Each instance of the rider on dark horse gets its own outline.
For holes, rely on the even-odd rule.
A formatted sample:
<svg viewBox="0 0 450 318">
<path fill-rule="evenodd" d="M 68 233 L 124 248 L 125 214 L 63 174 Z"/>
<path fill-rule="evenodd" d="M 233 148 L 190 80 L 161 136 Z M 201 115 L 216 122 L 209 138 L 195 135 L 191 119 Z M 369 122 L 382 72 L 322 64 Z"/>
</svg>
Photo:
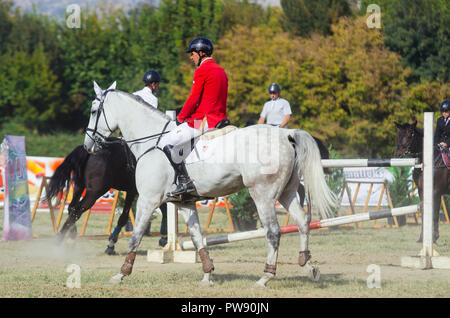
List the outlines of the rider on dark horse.
<svg viewBox="0 0 450 318">
<path fill-rule="evenodd" d="M 442 113 L 442 117 L 439 117 L 436 124 L 436 128 L 434 138 L 434 142 L 440 146 L 443 151 L 445 151 L 445 155 L 449 158 L 448 147 L 450 144 L 450 99 L 447 99 L 440 104 L 440 112 Z M 444 162 L 448 168 L 448 163 L 444 155 Z"/>
<path fill-rule="evenodd" d="M 171 196 L 177 196 L 181 194 L 193 192 L 195 189 L 193 182 L 189 177 L 183 160 L 174 158 L 172 152 L 172 147 L 188 142 L 192 139 L 201 135 L 209 129 L 220 128 L 221 124 L 227 120 L 226 113 L 226 107 L 228 88 L 228 81 L 227 76 L 223 68 L 218 65 L 211 56 L 213 52 L 213 44 L 208 38 L 200 37 L 191 41 L 186 52 L 191 54 L 190 59 L 197 67 L 194 75 L 192 88 L 188 98 L 177 117 L 176 120 L 178 126 L 169 133 L 163 136 L 160 141 L 159 146 L 166 155 L 174 168 L 178 179 L 178 184 L 175 190 L 168 194 Z"/>
</svg>

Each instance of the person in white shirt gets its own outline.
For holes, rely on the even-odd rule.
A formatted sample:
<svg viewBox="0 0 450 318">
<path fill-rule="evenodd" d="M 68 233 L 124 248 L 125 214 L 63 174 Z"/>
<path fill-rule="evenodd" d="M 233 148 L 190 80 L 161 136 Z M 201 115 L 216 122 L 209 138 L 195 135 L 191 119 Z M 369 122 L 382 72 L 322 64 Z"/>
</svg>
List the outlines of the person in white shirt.
<svg viewBox="0 0 450 318">
<path fill-rule="evenodd" d="M 154 70 L 150 70 L 145 73 L 143 77 L 143 82 L 145 83 L 145 87 L 142 89 L 133 93 L 135 95 L 139 96 L 147 103 L 156 108 L 158 108 L 158 98 L 153 94 L 158 91 L 161 78 L 159 73 Z"/>
<path fill-rule="evenodd" d="M 271 100 L 265 103 L 259 119 L 257 124 L 264 124 L 265 120 L 269 125 L 277 126 L 281 128 L 287 128 L 287 125 L 290 119 L 290 115 L 292 114 L 289 102 L 284 99 L 279 97 L 280 95 L 281 89 L 279 85 L 273 82 L 268 88 L 269 93 Z"/>
</svg>

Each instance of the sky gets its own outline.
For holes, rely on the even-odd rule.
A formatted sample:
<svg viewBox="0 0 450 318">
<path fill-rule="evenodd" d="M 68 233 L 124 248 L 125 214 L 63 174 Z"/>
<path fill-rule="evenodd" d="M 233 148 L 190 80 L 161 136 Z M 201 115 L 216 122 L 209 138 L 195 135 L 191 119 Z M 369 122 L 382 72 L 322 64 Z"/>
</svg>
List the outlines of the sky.
<svg viewBox="0 0 450 318">
<path fill-rule="evenodd" d="M 32 11 L 34 5 L 38 13 L 40 13 L 58 18 L 64 18 L 67 7 L 71 4 L 78 4 L 82 8 L 86 7 L 86 5 L 93 7 L 97 4 L 113 5 L 119 7 L 130 9 L 138 5 L 145 3 L 157 6 L 160 0 L 84 0 L 14 0 L 14 7 L 18 7 L 27 11 Z M 251 0 L 249 1 L 259 3 L 265 7 L 269 5 L 272 6 L 280 6 L 280 0 Z"/>
</svg>

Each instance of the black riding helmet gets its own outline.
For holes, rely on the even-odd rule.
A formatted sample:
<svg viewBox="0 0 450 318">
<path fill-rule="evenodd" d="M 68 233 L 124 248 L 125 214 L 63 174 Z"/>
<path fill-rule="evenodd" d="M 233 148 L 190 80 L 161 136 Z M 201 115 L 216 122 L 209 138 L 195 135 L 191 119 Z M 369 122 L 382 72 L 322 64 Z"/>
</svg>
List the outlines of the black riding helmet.
<svg viewBox="0 0 450 318">
<path fill-rule="evenodd" d="M 268 88 L 269 94 L 272 93 L 276 93 L 280 94 L 281 90 L 280 86 L 278 84 L 274 83 L 273 83 L 271 84 L 270 84 Z"/>
<path fill-rule="evenodd" d="M 149 85 L 154 82 L 160 82 L 161 80 L 160 74 L 156 71 L 155 70 L 152 70 L 148 71 L 144 74 L 143 79 L 142 79 L 145 84 L 145 85 Z"/>
<path fill-rule="evenodd" d="M 441 112 L 445 111 L 449 111 L 450 109 L 450 99 L 448 99 L 444 101 L 440 104 L 440 110 Z"/>
<path fill-rule="evenodd" d="M 203 51 L 207 56 L 211 56 L 213 52 L 214 48 L 212 41 L 205 37 L 199 37 L 191 41 L 186 51 L 186 53 L 190 53 L 193 51 L 199 53 L 199 51 Z"/>
</svg>

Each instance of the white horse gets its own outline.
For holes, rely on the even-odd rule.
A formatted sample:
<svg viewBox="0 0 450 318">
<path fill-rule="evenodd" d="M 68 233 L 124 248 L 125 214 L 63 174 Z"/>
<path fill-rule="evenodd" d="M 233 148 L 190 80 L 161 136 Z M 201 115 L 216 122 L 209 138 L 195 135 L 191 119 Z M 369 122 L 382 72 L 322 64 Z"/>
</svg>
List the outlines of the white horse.
<svg viewBox="0 0 450 318">
<path fill-rule="evenodd" d="M 320 155 L 317 145 L 311 135 L 302 130 L 281 129 L 267 125 L 257 125 L 235 130 L 217 139 L 213 152 L 207 159 L 186 165 L 187 170 L 196 187 L 197 191 L 175 201 L 186 222 L 193 242 L 200 256 L 204 273 L 202 282 L 212 285 L 212 273 L 214 266 L 204 246 L 195 201 L 202 199 L 228 195 L 247 187 L 256 205 L 260 221 L 265 231 L 268 248 L 268 253 L 263 275 L 257 284 L 263 286 L 275 276 L 279 244 L 281 233 L 274 206 L 278 200 L 290 213 L 299 229 L 299 264 L 317 281 L 319 277 L 319 268 L 312 264 L 309 249 L 309 224 L 312 216 L 300 206 L 296 193 L 302 175 L 306 190 L 323 217 L 332 217 L 332 210 L 336 204 L 336 197 L 330 190 L 325 181 Z M 115 85 L 104 91 L 94 82 L 94 87 L 97 97 L 92 103 L 91 113 L 84 143 L 85 148 L 91 153 L 95 153 L 113 131 L 119 129 L 137 159 L 136 174 L 136 183 L 139 194 L 135 226 L 130 240 L 128 253 L 119 273 L 111 278 L 111 282 L 121 283 L 124 277 L 131 274 L 137 250 L 152 214 L 163 202 L 174 202 L 174 198 L 166 196 L 173 184 L 175 173 L 165 154 L 156 147 L 159 137 L 177 125 L 166 115 L 131 94 L 113 89 Z"/>
</svg>

